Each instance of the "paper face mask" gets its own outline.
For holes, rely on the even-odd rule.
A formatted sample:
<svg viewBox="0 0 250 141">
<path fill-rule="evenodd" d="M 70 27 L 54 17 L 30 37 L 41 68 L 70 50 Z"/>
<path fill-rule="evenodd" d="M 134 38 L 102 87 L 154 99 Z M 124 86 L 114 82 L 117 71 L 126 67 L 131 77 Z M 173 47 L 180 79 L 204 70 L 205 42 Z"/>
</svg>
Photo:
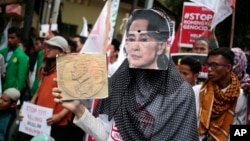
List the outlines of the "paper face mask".
<svg viewBox="0 0 250 141">
<path fill-rule="evenodd" d="M 129 62 L 129 67 L 131 68 L 150 69 L 163 70 L 167 69 L 169 57 L 169 52 L 170 48 L 169 48 L 171 44 L 169 39 L 171 39 L 173 26 L 172 22 L 153 10 L 137 10 L 133 12 L 128 21 L 127 28 L 127 38 L 125 46 L 126 55 Z"/>
</svg>

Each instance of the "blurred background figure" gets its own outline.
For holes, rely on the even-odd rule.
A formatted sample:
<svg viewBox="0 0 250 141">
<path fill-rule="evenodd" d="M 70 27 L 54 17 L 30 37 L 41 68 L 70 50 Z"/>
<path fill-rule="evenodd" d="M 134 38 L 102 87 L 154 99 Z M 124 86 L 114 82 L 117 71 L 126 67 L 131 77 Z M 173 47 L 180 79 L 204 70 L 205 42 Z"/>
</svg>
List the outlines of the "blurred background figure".
<svg viewBox="0 0 250 141">
<path fill-rule="evenodd" d="M 87 40 L 87 38 L 79 35 L 74 35 L 76 36 L 73 36 L 72 40 L 76 42 L 77 46 L 76 51 L 78 54 L 80 52 L 84 45 L 86 40 Z"/>
<path fill-rule="evenodd" d="M 13 88 L 12 87 L 16 88 L 20 91 L 24 88 L 27 75 L 28 67 L 28 57 L 20 47 L 19 43 L 20 43 L 21 36 L 21 32 L 19 28 L 15 27 L 12 27 L 8 29 L 8 46 L 0 50 L 0 54 L 2 54 L 5 59 L 5 70 L 6 68 L 5 78 L 3 79 L 2 86 L 3 91 L 9 88 Z"/>
<path fill-rule="evenodd" d="M 235 58 L 234 56 L 234 61 L 233 72 L 237 75 L 240 82 L 240 85 L 246 95 L 248 95 L 248 105 L 247 120 L 247 124 L 250 124 L 250 102 L 249 98 L 250 90 L 250 77 L 248 73 L 247 72 L 248 61 L 247 57 L 243 51 L 242 49 L 237 47 L 238 48 L 234 48 L 230 49 L 234 52 Z"/>
<path fill-rule="evenodd" d="M 17 89 L 13 88 L 7 88 L 3 93 L 0 98 L 0 137 L 0 141 L 16 141 L 17 139 L 18 125 L 16 121 L 17 115 L 18 115 L 18 111 L 17 107 L 20 96 L 20 92 Z"/>
<path fill-rule="evenodd" d="M 109 76 L 112 76 L 116 69 L 117 66 L 118 68 L 117 64 L 118 66 L 117 60 L 120 48 L 120 43 L 117 39 L 113 39 L 110 45 L 109 46 L 110 51 L 109 58 L 110 63 L 109 61 L 108 72 Z"/>
<path fill-rule="evenodd" d="M 193 44 L 193 47 L 191 51 L 193 53 L 204 54 L 208 54 L 208 53 L 210 49 L 210 42 L 208 38 L 206 37 L 202 37 L 204 36 L 197 38 Z"/>
<path fill-rule="evenodd" d="M 178 68 L 181 74 L 186 80 L 188 82 L 193 86 L 196 85 L 196 81 L 199 75 L 199 73 L 201 69 L 201 64 L 198 60 L 193 57 L 183 57 L 181 60 L 179 66 L 178 64 Z"/>
<path fill-rule="evenodd" d="M 39 37 L 35 38 L 35 43 L 33 51 L 29 54 L 29 72 L 27 80 L 27 91 L 29 94 L 29 101 L 35 93 L 38 88 L 39 83 L 38 72 L 40 71 L 38 71 L 41 66 L 43 61 L 44 49 L 44 45 L 43 43 L 44 39 Z"/>
</svg>

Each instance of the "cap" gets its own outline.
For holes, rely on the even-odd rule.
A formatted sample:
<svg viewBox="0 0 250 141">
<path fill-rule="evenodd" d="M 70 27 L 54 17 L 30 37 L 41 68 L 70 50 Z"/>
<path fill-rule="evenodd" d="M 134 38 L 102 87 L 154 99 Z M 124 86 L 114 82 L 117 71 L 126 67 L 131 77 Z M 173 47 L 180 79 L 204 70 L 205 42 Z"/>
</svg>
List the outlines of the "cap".
<svg viewBox="0 0 250 141">
<path fill-rule="evenodd" d="M 8 95 L 12 100 L 17 102 L 18 101 L 20 97 L 20 93 L 19 90 L 18 90 L 15 88 L 9 88 L 7 89 L 2 93 Z"/>
<path fill-rule="evenodd" d="M 49 45 L 54 46 L 61 48 L 64 52 L 67 52 L 68 44 L 68 43 L 65 38 L 64 38 L 60 36 L 55 36 L 50 39 L 45 41 L 44 42 Z"/>
</svg>

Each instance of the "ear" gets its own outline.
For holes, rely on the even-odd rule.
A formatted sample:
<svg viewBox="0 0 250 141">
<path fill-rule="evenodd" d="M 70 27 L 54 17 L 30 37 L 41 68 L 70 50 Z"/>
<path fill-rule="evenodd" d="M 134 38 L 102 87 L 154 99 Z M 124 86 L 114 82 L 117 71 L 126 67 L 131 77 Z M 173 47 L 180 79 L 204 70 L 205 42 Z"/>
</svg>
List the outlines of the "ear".
<svg viewBox="0 0 250 141">
<path fill-rule="evenodd" d="M 196 79 L 197 79 L 199 75 L 199 73 L 196 73 L 192 76 Z"/>
<path fill-rule="evenodd" d="M 167 42 L 160 42 L 158 46 L 158 47 L 157 55 L 161 55 L 164 51 L 165 53 L 165 49 L 167 45 Z"/>
<path fill-rule="evenodd" d="M 114 53 L 116 55 L 120 54 L 118 53 L 120 52 L 116 50 Z"/>
<path fill-rule="evenodd" d="M 227 68 L 227 72 L 231 72 L 233 70 L 233 66 L 230 64 L 228 64 Z"/>
<path fill-rule="evenodd" d="M 9 107 L 13 108 L 16 108 L 17 105 L 16 102 L 12 102 L 11 106 Z"/>
</svg>

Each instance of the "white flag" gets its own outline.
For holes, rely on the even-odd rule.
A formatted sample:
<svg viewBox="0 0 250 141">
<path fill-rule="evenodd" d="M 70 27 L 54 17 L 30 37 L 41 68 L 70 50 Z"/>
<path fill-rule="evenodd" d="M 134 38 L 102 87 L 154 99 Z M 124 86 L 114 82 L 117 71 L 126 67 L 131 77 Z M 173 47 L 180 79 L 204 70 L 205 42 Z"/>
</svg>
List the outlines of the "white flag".
<svg viewBox="0 0 250 141">
<path fill-rule="evenodd" d="M 111 26 L 111 24 L 106 25 L 107 22 L 106 22 L 108 14 L 108 1 L 107 1 L 98 18 L 95 24 L 84 45 L 84 46 L 80 52 L 81 53 L 102 53 L 103 51 L 104 46 L 105 42 L 106 41 L 108 37 L 106 37 L 106 29 L 112 29 L 108 27 L 105 26 Z"/>
<path fill-rule="evenodd" d="M 7 47 L 8 43 L 8 30 L 11 26 L 12 22 L 12 20 L 10 20 L 7 25 L 5 29 L 4 30 L 0 43 L 0 49 L 2 49 L 6 47 Z"/>
<path fill-rule="evenodd" d="M 83 17 L 83 26 L 82 30 L 80 34 L 80 36 L 87 37 L 88 37 L 88 26 L 87 21 L 85 17 Z"/>
<path fill-rule="evenodd" d="M 232 14 L 232 11 L 231 4 L 230 0 L 189 0 L 195 3 L 203 5 L 208 8 L 212 10 L 215 14 L 211 24 L 211 29 L 213 29 L 217 24 L 221 22 L 230 15 Z"/>
<path fill-rule="evenodd" d="M 119 3 L 120 0 L 112 0 L 111 7 L 109 10 L 108 7 L 109 1 L 107 1 L 100 14 L 95 24 L 84 45 L 84 46 L 80 52 L 81 53 L 99 53 L 103 52 L 103 49 L 108 47 L 106 45 L 105 47 L 105 42 L 108 40 L 107 44 L 110 44 L 112 40 L 114 28 L 118 11 Z M 107 18 L 108 16 L 109 18 L 109 19 Z M 109 11 L 109 16 L 108 14 Z M 110 21 L 105 21 L 108 20 Z"/>
</svg>

